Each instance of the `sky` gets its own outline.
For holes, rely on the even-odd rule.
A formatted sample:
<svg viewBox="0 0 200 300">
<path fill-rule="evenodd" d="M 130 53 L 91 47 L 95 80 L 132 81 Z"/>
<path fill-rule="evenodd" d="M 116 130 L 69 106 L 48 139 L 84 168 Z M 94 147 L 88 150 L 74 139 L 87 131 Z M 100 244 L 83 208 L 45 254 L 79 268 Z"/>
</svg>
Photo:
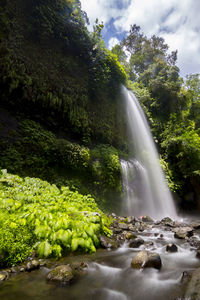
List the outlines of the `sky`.
<svg viewBox="0 0 200 300">
<path fill-rule="evenodd" d="M 104 27 L 102 34 L 108 48 L 110 49 L 127 35 L 131 24 L 136 24 L 140 26 L 143 33 L 148 37 L 155 35 L 163 37 L 170 48 L 170 51 L 178 50 L 178 59 L 177 64 L 180 69 L 180 73 L 184 78 L 187 74 L 200 73 L 200 19 L 199 15 L 200 11 L 200 0 L 81 0 L 82 9 L 87 13 L 90 21 L 89 30 L 92 30 L 94 22 L 98 17 L 99 22 L 103 21 Z"/>
</svg>

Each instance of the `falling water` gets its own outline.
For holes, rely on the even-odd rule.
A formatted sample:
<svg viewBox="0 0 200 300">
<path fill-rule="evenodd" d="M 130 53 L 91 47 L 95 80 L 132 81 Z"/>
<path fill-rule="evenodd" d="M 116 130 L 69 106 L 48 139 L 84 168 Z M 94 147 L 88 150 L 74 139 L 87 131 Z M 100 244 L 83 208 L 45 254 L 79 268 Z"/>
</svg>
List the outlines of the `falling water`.
<svg viewBox="0 0 200 300">
<path fill-rule="evenodd" d="M 125 101 L 128 128 L 130 135 L 130 144 L 134 144 L 132 151 L 134 154 L 134 159 L 127 161 L 121 161 L 123 181 L 125 192 L 125 203 L 124 212 L 128 215 L 148 215 L 156 219 L 168 216 L 174 218 L 177 216 L 175 206 L 170 192 L 165 181 L 164 175 L 161 169 L 156 148 L 144 113 L 135 95 L 123 87 L 122 90 L 122 94 Z"/>
</svg>

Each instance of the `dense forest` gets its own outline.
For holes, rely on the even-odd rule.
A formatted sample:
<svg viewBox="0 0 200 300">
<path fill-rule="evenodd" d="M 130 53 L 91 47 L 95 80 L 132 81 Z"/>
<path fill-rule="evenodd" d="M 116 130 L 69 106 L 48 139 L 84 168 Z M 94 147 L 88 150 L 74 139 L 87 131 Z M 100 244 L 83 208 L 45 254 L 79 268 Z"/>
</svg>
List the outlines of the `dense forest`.
<svg viewBox="0 0 200 300">
<path fill-rule="evenodd" d="M 59 257 L 65 253 L 82 249 L 87 252 L 94 252 L 99 246 L 98 234 L 111 235 L 109 227 L 112 220 L 104 214 L 119 206 L 119 200 L 123 195 L 121 177 L 120 158 L 129 158 L 130 155 L 122 102 L 120 95 L 121 85 L 125 86 L 136 94 L 147 116 L 160 154 L 160 161 L 165 173 L 170 188 L 174 193 L 178 205 L 183 209 L 191 210 L 200 207 L 200 74 L 190 74 L 184 79 L 180 77 L 177 63 L 177 51 L 169 53 L 169 47 L 161 37 L 153 36 L 148 39 L 137 25 L 132 25 L 127 36 L 109 52 L 101 36 L 103 25 L 96 22 L 92 33 L 87 30 L 88 17 L 81 9 L 80 0 L 2 0 L 0 6 L 0 166 L 2 170 L 0 176 L 0 223 L 1 227 L 0 240 L 0 265 L 9 266 L 23 261 L 35 249 L 39 257 Z"/>
</svg>

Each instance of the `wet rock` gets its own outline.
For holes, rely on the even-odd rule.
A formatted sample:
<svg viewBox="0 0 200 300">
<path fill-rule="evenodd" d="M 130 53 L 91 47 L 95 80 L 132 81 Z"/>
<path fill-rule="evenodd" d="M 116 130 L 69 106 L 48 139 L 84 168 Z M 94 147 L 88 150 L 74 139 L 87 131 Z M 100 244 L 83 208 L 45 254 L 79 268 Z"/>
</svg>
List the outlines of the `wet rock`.
<svg viewBox="0 0 200 300">
<path fill-rule="evenodd" d="M 114 228 L 118 228 L 119 226 L 119 224 L 117 220 L 114 220 L 112 224 L 113 229 Z"/>
<path fill-rule="evenodd" d="M 190 225 L 195 229 L 200 229 L 200 223 L 196 222 L 194 222 Z"/>
<path fill-rule="evenodd" d="M 85 268 L 87 268 L 88 267 L 86 263 L 82 262 L 74 262 L 73 264 L 63 265 L 55 267 L 55 268 L 48 273 L 46 279 L 49 281 L 62 284 L 63 285 L 69 284 L 81 275 L 84 275 L 85 273 Z"/>
<path fill-rule="evenodd" d="M 189 227 L 177 227 L 179 228 L 175 228 L 174 231 L 174 237 L 180 239 L 186 239 L 184 238 L 189 237 L 193 235 L 193 228 Z"/>
<path fill-rule="evenodd" d="M 34 259 L 34 260 L 31 261 L 27 263 L 25 270 L 26 268 L 26 271 L 30 271 L 29 272 L 40 268 L 40 262 L 39 261 Z"/>
<path fill-rule="evenodd" d="M 161 225 L 172 228 L 173 227 L 175 227 L 175 223 L 171 218 L 167 217 L 165 218 L 163 218 L 160 223 Z"/>
<path fill-rule="evenodd" d="M 200 249 L 197 249 L 196 256 L 196 257 L 200 259 Z"/>
<path fill-rule="evenodd" d="M 25 272 L 25 268 L 24 267 L 20 267 L 19 270 L 21 272 Z"/>
<path fill-rule="evenodd" d="M 58 266 L 54 269 L 48 273 L 47 277 L 46 277 L 48 281 L 56 282 L 58 283 L 67 284 L 71 283 L 75 276 L 74 272 L 70 265 L 60 265 L 62 266 Z"/>
<path fill-rule="evenodd" d="M 166 251 L 169 252 L 173 253 L 178 251 L 178 247 L 174 244 L 168 244 L 166 247 Z"/>
<path fill-rule="evenodd" d="M 144 244 L 144 240 L 141 238 L 135 238 L 135 239 L 130 241 L 129 246 L 131 248 L 138 248 L 142 245 Z"/>
<path fill-rule="evenodd" d="M 1 271 L 0 274 L 0 282 L 3 281 L 7 280 L 9 277 L 9 276 L 8 272 L 4 271 Z"/>
<path fill-rule="evenodd" d="M 189 274 L 188 278 L 188 282 L 185 293 L 184 297 L 191 300 L 195 300 L 200 299 L 200 268 L 199 268 L 190 274 Z"/>
<path fill-rule="evenodd" d="M 100 236 L 99 238 L 100 244 L 102 248 L 117 248 L 117 245 L 116 240 L 105 236 Z"/>
<path fill-rule="evenodd" d="M 40 267 L 42 267 L 46 266 L 47 263 L 46 262 L 44 259 L 39 259 Z"/>
<path fill-rule="evenodd" d="M 143 222 L 152 223 L 155 221 L 150 217 L 148 216 L 143 216 L 141 219 Z"/>
<path fill-rule="evenodd" d="M 159 254 L 144 250 L 142 251 L 140 251 L 132 260 L 131 265 L 132 267 L 137 269 L 144 268 L 153 268 L 160 269 L 162 265 L 161 259 L 159 255 Z"/>
<path fill-rule="evenodd" d="M 119 223 L 119 225 L 118 225 L 120 229 L 125 230 L 129 230 L 129 225 L 123 223 Z"/>
<path fill-rule="evenodd" d="M 128 224 L 133 223 L 134 225 L 135 221 L 135 218 L 132 216 L 128 216 L 127 219 L 127 223 L 130 223 Z"/>
<path fill-rule="evenodd" d="M 113 213 L 112 212 L 111 217 L 116 218 L 117 217 L 115 213 Z"/>
<path fill-rule="evenodd" d="M 190 280 L 191 280 L 193 272 L 191 271 L 184 271 L 181 278 L 181 283 L 185 284 L 184 285 L 188 283 L 189 281 Z"/>
<path fill-rule="evenodd" d="M 116 228 L 111 228 L 114 234 L 120 234 L 122 231 L 122 229 Z"/>
<path fill-rule="evenodd" d="M 126 239 L 129 240 L 137 238 L 137 235 L 131 232 L 127 232 L 125 236 Z"/>
<path fill-rule="evenodd" d="M 12 267 L 11 269 L 11 273 L 17 273 L 17 271 L 15 267 Z"/>
<path fill-rule="evenodd" d="M 136 232 L 137 230 L 136 226 L 132 225 L 131 223 L 129 226 L 128 224 L 128 229 L 131 231 Z"/>
<path fill-rule="evenodd" d="M 200 248 L 200 241 L 197 237 L 193 236 L 194 237 L 190 237 L 188 241 L 191 246 L 196 248 Z"/>
</svg>

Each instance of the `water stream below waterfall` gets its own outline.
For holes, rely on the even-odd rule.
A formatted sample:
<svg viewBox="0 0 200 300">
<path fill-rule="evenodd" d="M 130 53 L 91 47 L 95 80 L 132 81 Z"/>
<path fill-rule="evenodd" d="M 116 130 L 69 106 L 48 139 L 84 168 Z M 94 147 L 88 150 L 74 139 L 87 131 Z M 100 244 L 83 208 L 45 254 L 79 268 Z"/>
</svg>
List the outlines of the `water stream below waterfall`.
<svg viewBox="0 0 200 300">
<path fill-rule="evenodd" d="M 131 260 L 138 252 L 144 248 L 144 244 L 138 248 L 130 248 L 125 244 L 120 248 L 114 251 L 100 250 L 94 255 L 84 255 L 70 256 L 59 261 L 59 264 L 68 263 L 75 260 L 88 261 L 88 267 L 86 275 L 73 284 L 68 286 L 62 287 L 47 283 L 45 279 L 45 274 L 49 272 L 49 269 L 45 267 L 30 273 L 23 273 L 14 275 L 0 287 L 0 300 L 33 300 L 37 299 L 48 300 L 91 300 L 130 300 L 134 299 L 141 300 L 172 300 L 182 296 L 183 286 L 181 282 L 182 272 L 192 270 L 200 265 L 200 260 L 195 257 L 196 253 L 188 243 L 184 240 L 179 240 L 174 238 L 174 234 L 170 231 L 163 230 L 163 229 L 154 224 L 139 234 L 139 236 L 149 243 L 148 250 L 154 251 L 160 254 L 162 261 L 162 267 L 160 271 L 152 268 L 141 270 L 131 269 Z M 178 253 L 170 253 L 166 252 L 166 244 L 175 242 L 178 248 Z M 199 240 L 199 233 L 195 237 Z"/>
</svg>

